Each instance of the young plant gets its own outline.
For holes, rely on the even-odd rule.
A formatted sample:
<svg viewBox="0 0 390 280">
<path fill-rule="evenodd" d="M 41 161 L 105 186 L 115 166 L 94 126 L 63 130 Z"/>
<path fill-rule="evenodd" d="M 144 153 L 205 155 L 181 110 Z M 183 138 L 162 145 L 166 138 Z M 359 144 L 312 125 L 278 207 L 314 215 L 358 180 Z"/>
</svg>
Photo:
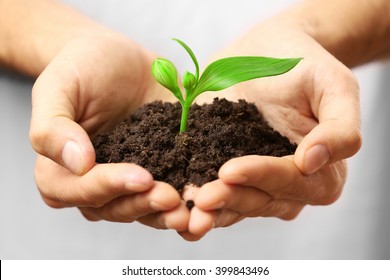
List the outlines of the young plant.
<svg viewBox="0 0 390 280">
<path fill-rule="evenodd" d="M 243 56 L 223 58 L 213 62 L 206 68 L 199 78 L 199 64 L 193 52 L 185 43 L 178 39 L 173 39 L 181 45 L 187 52 L 191 58 L 195 66 L 195 74 L 188 71 L 183 74 L 182 85 L 186 91 L 184 96 L 178 81 L 178 73 L 176 68 L 172 62 L 164 58 L 159 58 L 154 61 L 152 65 L 152 73 L 157 82 L 171 91 L 179 101 L 182 107 L 182 111 L 180 127 L 180 133 L 185 132 L 187 124 L 188 116 L 191 105 L 197 96 L 206 91 L 217 91 L 225 89 L 238 83 L 258 78 L 280 75 L 287 72 L 296 66 L 302 58 L 288 58 L 284 59 L 265 57 L 247 56 Z"/>
</svg>

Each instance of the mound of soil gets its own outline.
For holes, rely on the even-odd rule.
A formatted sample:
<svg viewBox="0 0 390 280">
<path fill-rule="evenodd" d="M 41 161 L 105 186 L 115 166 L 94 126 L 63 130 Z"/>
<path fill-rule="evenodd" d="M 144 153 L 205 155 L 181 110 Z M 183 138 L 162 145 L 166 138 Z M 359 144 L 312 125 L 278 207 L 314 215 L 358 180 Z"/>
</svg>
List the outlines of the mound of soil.
<svg viewBox="0 0 390 280">
<path fill-rule="evenodd" d="M 94 141 L 98 163 L 117 162 L 126 162 L 138 164 L 148 170 L 153 175 L 155 180 L 167 182 L 180 191 L 186 185 L 190 183 L 199 186 L 216 179 L 220 167 L 229 159 L 246 155 L 264 155 L 280 157 L 294 153 L 296 148 L 288 139 L 270 127 L 254 105 L 243 100 L 236 102 L 215 98 L 212 104 L 199 105 L 195 104 L 191 107 L 186 132 L 179 135 L 181 108 L 179 103 L 165 103 L 158 101 L 147 104 L 140 108 L 128 119 L 122 122 L 112 131 L 99 136 Z"/>
</svg>

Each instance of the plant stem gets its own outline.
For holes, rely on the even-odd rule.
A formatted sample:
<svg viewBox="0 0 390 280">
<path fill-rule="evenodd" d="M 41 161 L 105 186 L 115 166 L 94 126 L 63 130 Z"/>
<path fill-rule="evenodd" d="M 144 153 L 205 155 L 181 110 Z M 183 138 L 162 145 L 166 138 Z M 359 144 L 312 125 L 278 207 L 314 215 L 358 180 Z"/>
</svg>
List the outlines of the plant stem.
<svg viewBox="0 0 390 280">
<path fill-rule="evenodd" d="M 180 133 L 182 133 L 186 131 L 187 127 L 188 115 L 189 115 L 190 105 L 185 104 L 183 105 L 182 106 L 182 110 L 180 126 Z"/>
</svg>

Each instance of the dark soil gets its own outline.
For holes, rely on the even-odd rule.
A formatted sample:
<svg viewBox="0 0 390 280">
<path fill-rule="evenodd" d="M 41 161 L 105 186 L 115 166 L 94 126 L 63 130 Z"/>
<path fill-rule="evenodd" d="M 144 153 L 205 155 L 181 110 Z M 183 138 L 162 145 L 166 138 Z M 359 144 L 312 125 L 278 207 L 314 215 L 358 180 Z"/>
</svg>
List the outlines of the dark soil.
<svg viewBox="0 0 390 280">
<path fill-rule="evenodd" d="M 207 104 L 200 106 L 195 104 L 191 107 L 186 133 L 179 134 L 181 110 L 180 104 L 165 103 L 157 101 L 146 105 L 140 108 L 128 119 L 119 124 L 113 131 L 99 136 L 94 142 L 98 163 L 117 162 L 126 162 L 138 164 L 151 172 L 155 180 L 167 182 L 180 191 L 187 184 L 191 183 L 197 186 L 201 186 L 207 182 L 217 179 L 219 168 L 229 159 L 246 155 L 264 155 L 280 157 L 294 153 L 296 148 L 288 139 L 272 129 L 265 121 L 254 105 L 242 100 L 238 102 L 231 102 L 224 99 L 215 99 L 212 104 Z"/>
</svg>

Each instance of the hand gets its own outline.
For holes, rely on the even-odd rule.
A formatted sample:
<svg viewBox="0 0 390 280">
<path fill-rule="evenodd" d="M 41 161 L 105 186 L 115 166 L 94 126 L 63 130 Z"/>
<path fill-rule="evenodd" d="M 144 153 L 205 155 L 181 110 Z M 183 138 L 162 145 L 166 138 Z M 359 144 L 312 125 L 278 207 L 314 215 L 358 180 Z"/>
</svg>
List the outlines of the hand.
<svg viewBox="0 0 390 280">
<path fill-rule="evenodd" d="M 247 217 L 276 217 L 287 220 L 295 218 L 305 205 L 325 205 L 334 202 L 340 195 L 346 179 L 346 164 L 344 159 L 356 153 L 361 146 L 359 100 L 359 92 L 357 83 L 350 70 L 337 60 L 304 32 L 298 29 L 273 23 L 258 27 L 223 52 L 220 56 L 250 55 L 280 57 L 303 57 L 302 61 L 291 71 L 281 76 L 254 80 L 236 86 L 220 94 L 230 100 L 244 99 L 255 103 L 270 125 L 294 142 L 299 144 L 295 155 L 278 158 L 262 156 L 247 156 L 233 159 L 224 164 L 219 171 L 219 179 L 192 191 L 186 198 L 194 200 L 195 206 L 191 212 L 188 230 L 180 234 L 187 240 L 198 240 L 214 227 L 224 227 L 229 226 Z M 216 93 L 200 96 L 198 102 L 209 101 Z"/>
<path fill-rule="evenodd" d="M 150 67 L 154 56 L 120 35 L 112 33 L 104 33 L 94 36 L 86 36 L 75 38 L 69 41 L 38 78 L 33 88 L 32 113 L 30 136 L 32 146 L 39 153 L 36 164 L 35 176 L 38 187 L 45 202 L 52 207 L 78 207 L 86 218 L 94 221 L 103 219 L 108 221 L 131 222 L 135 220 L 157 228 L 170 228 L 181 230 L 187 227 L 188 213 L 176 190 L 162 182 L 154 182 L 152 175 L 141 167 L 131 164 L 95 164 L 95 153 L 90 139 L 98 134 L 111 128 L 121 121 L 139 106 L 154 99 L 168 99 L 171 94 L 165 94 L 152 78 Z"/>
</svg>

